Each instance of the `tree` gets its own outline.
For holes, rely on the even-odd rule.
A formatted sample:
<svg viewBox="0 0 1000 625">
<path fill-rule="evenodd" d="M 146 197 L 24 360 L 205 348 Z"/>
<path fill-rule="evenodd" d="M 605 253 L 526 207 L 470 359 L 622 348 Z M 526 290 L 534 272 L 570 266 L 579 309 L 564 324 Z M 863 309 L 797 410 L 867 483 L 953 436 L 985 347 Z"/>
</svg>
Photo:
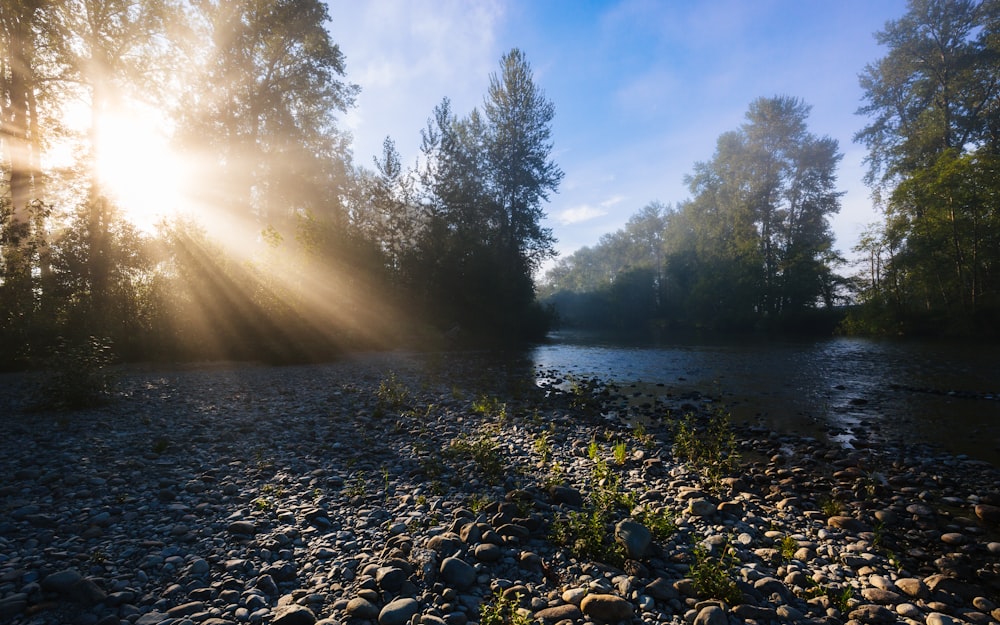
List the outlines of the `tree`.
<svg viewBox="0 0 1000 625">
<path fill-rule="evenodd" d="M 700 290 L 708 308 L 721 305 L 737 318 L 768 317 L 815 307 L 819 299 L 829 300 L 833 241 L 827 218 L 838 211 L 841 193 L 835 190 L 837 165 L 841 157 L 836 140 L 808 133 L 806 123 L 810 107 L 796 98 L 776 97 L 756 99 L 750 106 L 742 129 L 721 135 L 712 161 L 697 164 L 687 180 L 694 197 L 684 208 L 694 229 L 699 261 L 715 268 L 698 273 L 704 278 Z"/>
<path fill-rule="evenodd" d="M 889 49 L 885 57 L 867 66 L 861 78 L 866 104 L 857 112 L 870 118 L 868 125 L 855 136 L 868 147 L 868 180 L 885 212 L 885 238 L 892 243 L 893 254 L 881 271 L 892 277 L 899 317 L 927 317 L 928 323 L 969 331 L 996 327 L 989 319 L 998 308 L 1000 288 L 995 268 L 999 259 L 994 234 L 1000 225 L 996 199 L 1000 186 L 994 173 L 1000 152 L 1000 4 L 994 0 L 912 0 L 904 17 L 890 22 L 875 37 Z"/>
<path fill-rule="evenodd" d="M 512 337 L 540 334 L 544 329 L 535 301 L 533 274 L 542 261 L 554 255 L 552 232 L 540 224 L 544 216 L 542 205 L 557 188 L 564 174 L 550 158 L 552 147 L 550 126 L 555 110 L 534 83 L 531 70 L 522 52 L 513 49 L 501 59 L 501 73 L 492 75 L 482 114 L 477 108 L 463 119 L 453 115 L 447 98 L 436 108 L 423 134 L 424 165 L 418 175 L 423 187 L 424 226 L 415 259 L 423 268 L 430 300 L 446 326 L 457 322 L 478 333 Z"/>
<path fill-rule="evenodd" d="M 259 229 L 269 224 L 285 232 L 298 214 L 321 211 L 338 202 L 336 191 L 342 191 L 348 179 L 346 140 L 337 128 L 335 115 L 352 105 L 359 88 L 343 80 L 346 60 L 323 25 L 330 19 L 326 5 L 316 0 L 263 0 L 249 3 L 232 0 L 200 0 L 187 52 L 189 63 L 197 69 L 199 78 L 191 83 L 185 95 L 184 142 L 202 160 L 205 174 L 201 184 L 207 204 L 257 224 Z"/>
</svg>

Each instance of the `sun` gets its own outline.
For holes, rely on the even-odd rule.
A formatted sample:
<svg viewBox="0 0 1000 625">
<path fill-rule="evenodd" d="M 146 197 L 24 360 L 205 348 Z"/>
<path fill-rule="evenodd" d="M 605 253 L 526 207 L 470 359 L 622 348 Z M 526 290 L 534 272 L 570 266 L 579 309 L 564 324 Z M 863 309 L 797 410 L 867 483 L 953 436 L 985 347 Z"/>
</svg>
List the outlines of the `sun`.
<svg viewBox="0 0 1000 625">
<path fill-rule="evenodd" d="M 160 111 L 138 105 L 132 105 L 98 117 L 94 149 L 94 165 L 97 178 L 105 194 L 115 201 L 127 219 L 144 232 L 152 232 L 158 222 L 175 214 L 183 209 L 184 167 L 179 154 L 171 148 L 167 119 Z"/>
</svg>

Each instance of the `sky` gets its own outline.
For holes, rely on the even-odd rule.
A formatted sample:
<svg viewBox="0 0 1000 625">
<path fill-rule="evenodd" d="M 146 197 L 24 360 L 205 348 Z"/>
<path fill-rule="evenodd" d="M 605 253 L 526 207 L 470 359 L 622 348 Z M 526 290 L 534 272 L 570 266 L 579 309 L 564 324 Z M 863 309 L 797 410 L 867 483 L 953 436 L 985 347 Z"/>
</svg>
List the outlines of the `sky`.
<svg viewBox="0 0 1000 625">
<path fill-rule="evenodd" d="M 863 182 L 866 150 L 852 138 L 868 121 L 855 113 L 864 101 L 857 75 L 887 52 L 875 42 L 874 33 L 906 12 L 905 0 L 328 0 L 331 34 L 346 58 L 346 79 L 362 88 L 355 105 L 341 121 L 352 134 L 355 163 L 371 167 L 387 136 L 392 138 L 405 164 L 414 164 L 419 153 L 420 134 L 437 103 L 448 96 L 454 113 L 461 117 L 482 106 L 491 75 L 500 73 L 499 59 L 512 48 L 521 48 L 533 70 L 535 83 L 555 106 L 551 155 L 566 177 L 544 208 L 561 256 L 597 243 L 602 235 L 620 229 L 632 215 L 652 201 L 674 205 L 692 196 L 683 179 L 697 163 L 711 160 L 719 135 L 739 128 L 750 103 L 758 97 L 793 96 L 812 106 L 808 131 L 838 140 L 843 159 L 838 170 L 838 187 L 843 193 L 841 212 L 830 220 L 838 249 L 847 256 L 866 226 L 880 219 Z"/>
</svg>

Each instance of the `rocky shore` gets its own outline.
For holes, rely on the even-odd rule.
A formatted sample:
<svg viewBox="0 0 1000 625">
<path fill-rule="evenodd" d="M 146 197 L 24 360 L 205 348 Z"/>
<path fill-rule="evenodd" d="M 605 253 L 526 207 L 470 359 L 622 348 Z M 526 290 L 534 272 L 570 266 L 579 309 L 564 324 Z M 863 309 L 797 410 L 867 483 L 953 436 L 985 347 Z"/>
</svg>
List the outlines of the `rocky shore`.
<svg viewBox="0 0 1000 625">
<path fill-rule="evenodd" d="M 435 625 L 558 623 L 776 623 L 982 625 L 1000 622 L 1000 476 L 997 467 L 918 446 L 858 440 L 851 446 L 775 434 L 752 423 L 725 425 L 715 401 L 694 393 L 644 405 L 631 391 L 594 380 L 562 381 L 559 372 L 544 372 L 550 384 L 490 366 L 472 371 L 440 359 L 380 353 L 309 367 L 230 366 L 122 371 L 114 400 L 101 408 L 65 413 L 26 412 L 20 378 L 7 377 L 0 398 L 0 623 L 104 625 L 268 624 Z"/>
</svg>

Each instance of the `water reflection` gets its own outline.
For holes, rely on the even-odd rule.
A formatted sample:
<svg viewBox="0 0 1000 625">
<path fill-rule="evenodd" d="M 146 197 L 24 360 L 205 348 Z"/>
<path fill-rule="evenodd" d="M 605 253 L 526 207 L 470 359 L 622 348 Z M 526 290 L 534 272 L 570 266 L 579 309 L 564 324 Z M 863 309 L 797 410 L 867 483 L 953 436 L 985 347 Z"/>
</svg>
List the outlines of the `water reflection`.
<svg viewBox="0 0 1000 625">
<path fill-rule="evenodd" d="M 650 346 L 625 343 L 580 333 L 556 333 L 549 344 L 536 347 L 530 355 L 537 369 L 553 369 L 575 377 L 598 377 L 626 384 L 635 382 L 662 383 L 666 393 L 699 390 L 724 398 L 737 420 L 758 420 L 777 430 L 838 439 L 847 442 L 863 430 L 881 440 L 925 442 L 1000 465 L 1000 357 L 993 346 L 840 338 L 818 341 L 791 342 L 755 341 L 716 343 L 707 342 Z"/>
</svg>

